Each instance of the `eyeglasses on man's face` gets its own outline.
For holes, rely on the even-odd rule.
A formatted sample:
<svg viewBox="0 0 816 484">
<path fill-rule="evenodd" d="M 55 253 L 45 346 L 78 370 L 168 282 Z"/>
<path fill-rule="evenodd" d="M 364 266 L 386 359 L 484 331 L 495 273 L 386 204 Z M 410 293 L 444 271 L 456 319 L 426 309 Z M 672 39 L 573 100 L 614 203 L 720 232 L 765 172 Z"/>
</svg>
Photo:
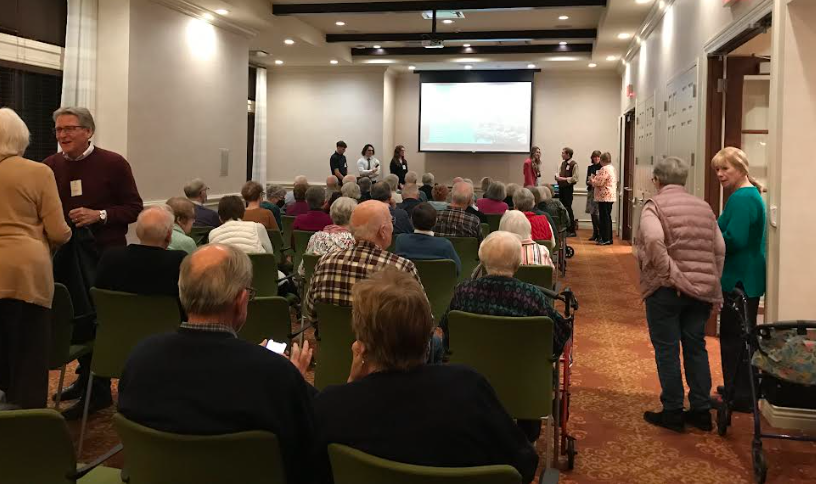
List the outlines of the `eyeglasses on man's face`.
<svg viewBox="0 0 816 484">
<path fill-rule="evenodd" d="M 70 134 L 71 134 L 81 129 L 86 129 L 85 127 L 81 126 L 77 126 L 73 125 L 75 126 L 65 126 L 57 127 L 52 130 L 55 135 L 59 135 L 63 133 Z"/>
</svg>

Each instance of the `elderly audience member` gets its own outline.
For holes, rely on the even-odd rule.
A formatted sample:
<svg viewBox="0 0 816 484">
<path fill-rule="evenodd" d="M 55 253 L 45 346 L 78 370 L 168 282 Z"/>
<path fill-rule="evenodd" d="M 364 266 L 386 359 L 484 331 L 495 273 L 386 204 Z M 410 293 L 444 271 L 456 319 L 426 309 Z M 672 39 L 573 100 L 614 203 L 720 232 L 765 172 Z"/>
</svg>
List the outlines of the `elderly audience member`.
<svg viewBox="0 0 816 484">
<path fill-rule="evenodd" d="M 339 191 L 339 184 L 340 180 L 339 180 L 334 176 L 328 176 L 326 180 L 326 192 L 327 198 L 333 193 Z"/>
<path fill-rule="evenodd" d="M 361 191 L 359 185 L 355 182 L 347 182 L 349 183 L 344 183 L 341 189 L 341 195 L 355 200 L 355 201 L 359 201 L 361 197 Z"/>
<path fill-rule="evenodd" d="M 433 229 L 436 223 L 437 212 L 429 203 L 424 202 L 417 205 L 412 212 L 412 220 L 414 228 L 414 234 L 402 234 L 397 236 L 394 253 L 402 257 L 413 260 L 449 259 L 455 261 L 457 277 L 461 269 L 461 261 L 451 242 L 447 239 L 442 237 L 434 237 Z"/>
<path fill-rule="evenodd" d="M 50 312 L 54 290 L 51 255 L 48 248 L 65 244 L 71 237 L 71 230 L 65 221 L 53 172 L 44 165 L 22 157 L 29 144 L 29 130 L 17 114 L 9 108 L 1 108 L 0 113 L 0 391 L 4 392 L 8 404 L 25 408 L 45 408 L 48 388 L 49 345 L 51 329 Z"/>
<path fill-rule="evenodd" d="M 266 187 L 266 201 L 262 202 L 260 206 L 272 212 L 278 228 L 282 228 L 281 213 L 281 207 L 283 207 L 286 191 L 282 186 L 274 184 L 268 184 Z"/>
<path fill-rule="evenodd" d="M 521 242 L 516 234 L 503 231 L 495 231 L 488 235 L 479 247 L 479 257 L 488 274 L 484 277 L 460 283 L 456 288 L 448 310 L 442 318 L 440 326 L 445 333 L 446 341 L 449 341 L 447 318 L 450 311 L 458 310 L 472 313 L 499 316 L 547 316 L 553 320 L 553 354 L 559 355 L 570 336 L 572 329 L 568 321 L 561 317 L 547 302 L 545 295 L 535 286 L 518 280 L 513 277 L 522 261 L 522 249 Z M 540 431 L 540 420 L 520 424 L 530 440 L 534 442 Z"/>
<path fill-rule="evenodd" d="M 425 194 L 428 201 L 434 200 L 432 195 L 432 191 L 435 185 L 435 176 L 429 172 L 422 175 L 421 180 L 422 184 L 419 189 Z"/>
<path fill-rule="evenodd" d="M 553 198 L 552 189 L 546 185 L 542 185 L 537 187 L 541 195 L 541 201 L 537 207 L 546 212 L 554 232 L 559 233 L 566 232 L 569 222 L 569 215 L 562 203 L 557 199 Z M 561 222 L 557 224 L 556 220 Z"/>
<path fill-rule="evenodd" d="M 236 337 L 245 322 L 249 300 L 253 298 L 251 262 L 245 254 L 231 246 L 212 244 L 200 248 L 183 262 L 178 281 L 181 302 L 188 317 L 176 332 L 154 335 L 137 344 L 127 360 L 119 384 L 118 411 L 128 419 L 155 430 L 188 435 L 217 435 L 256 430 L 272 431 L 278 439 L 288 483 L 309 483 L 309 473 L 304 471 L 311 464 L 308 458 L 313 439 L 313 413 L 311 399 L 314 389 L 303 379 L 313 353 L 306 342 L 302 350 L 294 342 L 290 360 L 254 343 Z"/>
<path fill-rule="evenodd" d="M 188 183 L 184 188 L 184 192 L 186 197 L 195 204 L 195 220 L 194 225 L 204 227 L 216 227 L 220 225 L 220 221 L 217 212 L 208 208 L 204 205 L 207 201 L 207 197 L 209 188 L 202 179 L 196 178 Z"/>
<path fill-rule="evenodd" d="M 413 232 L 413 228 L 408 213 L 404 210 L 397 207 L 393 199 L 393 194 L 389 184 L 384 182 L 375 185 L 371 190 L 371 199 L 385 203 L 388 207 L 392 217 L 394 234 L 409 234 Z"/>
<path fill-rule="evenodd" d="M 460 182 L 454 185 L 451 203 L 446 209 L 439 211 L 434 229 L 436 236 L 445 237 L 474 237 L 481 241 L 482 235 L 480 224 L 481 223 L 478 217 L 466 211 L 472 201 L 473 191 L 473 186 L 465 182 Z"/>
<path fill-rule="evenodd" d="M 259 223 L 242 220 L 245 212 L 243 201 L 238 196 L 226 196 L 220 200 L 218 208 L 219 217 L 222 222 L 221 226 L 211 231 L 209 235 L 209 242 L 235 246 L 247 254 L 273 253 L 273 248 L 265 227 Z"/>
<path fill-rule="evenodd" d="M 421 188 L 418 184 L 419 180 L 418 174 L 413 171 L 408 171 L 405 176 L 405 184 L 412 184 L 416 185 L 419 192 L 419 200 L 422 202 L 427 202 L 429 199 Z"/>
<path fill-rule="evenodd" d="M 299 184 L 304 184 L 308 186 L 308 180 L 306 176 L 302 175 L 299 175 L 294 178 L 293 187 Z M 284 201 L 284 207 L 295 201 L 294 194 L 294 190 L 287 192 Z"/>
<path fill-rule="evenodd" d="M 722 366 L 725 388 L 720 392 L 733 398 L 733 409 L 737 411 L 750 411 L 752 407 L 749 378 L 745 370 L 748 364 L 741 335 L 741 318 L 732 308 L 732 303 L 737 296 L 734 292 L 739 287 L 747 297 L 747 319 L 752 328 L 756 324 L 759 301 L 765 292 L 766 276 L 765 250 L 766 246 L 766 209 L 761 195 L 762 187 L 749 175 L 749 162 L 746 154 L 740 149 L 728 147 L 720 151 L 712 160 L 711 164 L 724 190 L 732 192 L 717 222 L 725 240 L 726 252 L 721 284 L 725 299 L 720 320 L 720 335 Z"/>
<path fill-rule="evenodd" d="M 513 233 L 520 237 L 522 245 L 522 265 L 541 265 L 554 267 L 548 248 L 537 243 L 532 236 L 532 227 L 529 217 L 524 213 L 518 210 L 510 210 L 505 213 L 500 221 L 499 230 Z"/>
<path fill-rule="evenodd" d="M 167 250 L 181 250 L 189 254 L 193 252 L 196 248 L 196 243 L 189 235 L 192 229 L 195 219 L 195 210 L 194 205 L 189 199 L 182 197 L 172 197 L 166 203 L 171 210 L 174 216 L 174 221 L 172 238 Z"/>
<path fill-rule="evenodd" d="M 371 194 L 370 192 L 372 187 L 372 183 L 370 179 L 365 177 L 361 177 L 357 182 L 360 188 L 361 194 L 360 198 L 360 202 L 371 200 Z"/>
<path fill-rule="evenodd" d="M 599 232 L 600 238 L 597 242 L 598 245 L 611 245 L 613 235 L 611 214 L 612 212 L 612 206 L 616 198 L 617 176 L 613 167 L 611 166 L 612 158 L 610 153 L 606 152 L 601 155 L 600 160 L 601 167 L 594 176 L 590 178 L 590 182 L 594 187 L 594 196 L 595 200 L 598 204 L 599 214 Z"/>
<path fill-rule="evenodd" d="M 525 188 L 521 188 L 514 194 L 514 209 L 523 212 L 530 222 L 532 229 L 532 239 L 537 240 L 554 241 L 554 235 L 548 219 L 545 215 L 537 215 L 532 211 L 535 206 L 534 197 L 531 191 Z"/>
<path fill-rule="evenodd" d="M 291 203 L 287 204 L 284 209 L 284 214 L 287 216 L 296 216 L 307 213 L 309 210 L 309 204 L 305 201 L 306 193 L 309 188 L 308 183 L 303 182 L 299 182 L 294 185 L 292 192 L 295 200 Z"/>
<path fill-rule="evenodd" d="M 504 200 L 508 207 L 508 209 L 514 209 L 513 200 L 513 196 L 515 195 L 516 191 L 523 187 L 519 185 L 514 183 L 510 183 L 506 185 L 506 191 L 505 189 L 506 196 Z"/>
<path fill-rule="evenodd" d="M 484 192 L 483 198 L 477 200 L 476 204 L 479 210 L 480 211 L 486 214 L 503 214 L 508 208 L 508 204 L 504 201 L 507 195 L 505 184 L 499 181 L 495 181 L 490 183 L 490 184 Z"/>
<path fill-rule="evenodd" d="M 433 323 L 430 307 L 421 285 L 410 275 L 396 271 L 383 271 L 357 283 L 352 290 L 355 301 L 352 326 L 356 339 L 352 346 L 352 366 L 348 384 L 328 387 L 315 398 L 315 446 L 312 460 L 317 468 L 317 482 L 329 482 L 331 473 L 327 452 L 328 443 L 341 443 L 382 458 L 410 464 L 443 467 L 464 467 L 503 464 L 516 468 L 526 484 L 534 478 L 538 460 L 536 452 L 502 406 L 487 380 L 472 369 L 461 365 L 427 365 L 426 360 Z M 435 437 L 429 439 L 427 433 L 429 429 Z"/>
<path fill-rule="evenodd" d="M 464 178 L 458 176 L 453 178 L 451 184 L 454 185 L 457 183 L 463 182 L 465 181 Z"/>
<path fill-rule="evenodd" d="M 494 181 L 489 177 L 483 177 L 480 182 L 480 186 L 482 194 L 482 197 L 484 197 L 490 185 Z"/>
<path fill-rule="evenodd" d="M 241 191 L 241 194 L 247 205 L 243 218 L 243 220 L 260 223 L 268 230 L 279 230 L 279 227 L 271 211 L 261 207 L 261 202 L 263 195 L 263 188 L 259 183 L 250 180 L 246 182 Z"/>
<path fill-rule="evenodd" d="M 321 255 L 340 250 L 351 248 L 354 244 L 355 240 L 349 229 L 351 216 L 357 204 L 356 200 L 346 197 L 341 197 L 330 207 L 330 215 L 332 223 L 324 227 L 321 231 L 317 232 L 311 236 L 305 250 L 307 254 Z M 302 260 L 298 270 L 299 275 L 304 276 L 305 271 Z M 353 186 L 350 184 L 343 184 L 343 190 L 347 186 Z"/>
<path fill-rule="evenodd" d="M 392 217 L 386 204 L 375 200 L 370 200 L 359 204 L 353 211 L 350 226 L 356 242 L 354 246 L 347 249 L 333 252 L 323 256 L 316 265 L 306 302 L 304 313 L 313 320 L 316 320 L 315 303 L 326 303 L 341 306 L 352 306 L 351 289 L 357 281 L 365 279 L 374 273 L 389 267 L 409 273 L 419 281 L 414 264 L 410 261 L 386 251 L 391 244 L 393 231 Z"/>
<path fill-rule="evenodd" d="M 358 183 L 358 180 L 356 176 L 352 174 L 347 174 L 349 175 L 344 176 L 342 180 L 342 184 L 351 183 Z"/>
<path fill-rule="evenodd" d="M 95 283 L 96 288 L 143 295 L 164 295 L 178 298 L 178 286 L 179 268 L 187 253 L 180 250 L 167 250 L 173 234 L 174 216 L 172 210 L 167 205 L 157 205 L 146 208 L 138 217 L 136 224 L 136 234 L 140 243 L 110 249 L 103 254 L 98 265 Z M 108 407 L 112 404 L 110 380 L 94 377 L 89 409 L 89 414 Z M 81 418 L 87 394 L 83 393 L 79 396 L 79 401 L 64 411 L 63 416 L 68 420 Z"/>
<path fill-rule="evenodd" d="M 689 169 L 684 161 L 675 157 L 656 160 L 652 180 L 657 191 L 643 206 L 636 243 L 638 260 L 641 272 L 641 294 L 646 304 L 646 315 L 662 391 L 660 398 L 663 408 L 660 412 L 644 412 L 646 422 L 682 433 L 685 422 L 707 432 L 711 430 L 710 401 L 711 377 L 705 339 L 705 327 L 713 305 L 723 302 L 720 281 L 725 255 L 725 243 L 712 210 L 708 203 L 686 192 L 685 187 Z M 681 342 L 686 381 L 688 385 L 690 410 L 684 415 L 684 392 L 680 356 Z"/>
<path fill-rule="evenodd" d="M 392 198 L 396 204 L 402 203 L 402 197 L 398 190 L 399 182 L 397 175 L 391 174 L 387 174 L 383 179 L 384 182 L 388 184 L 391 188 Z"/>
<path fill-rule="evenodd" d="M 467 208 L 466 207 L 466 212 L 476 216 L 479 219 L 480 223 L 487 223 L 487 216 L 476 208 L 476 200 L 475 189 L 473 181 L 466 177 L 463 181 L 470 185 L 472 194 L 471 200 Z"/>
<path fill-rule="evenodd" d="M 420 197 L 421 193 L 416 185 L 412 183 L 408 183 L 403 186 L 402 192 L 403 202 L 398 204 L 398 207 L 406 211 L 410 217 L 414 208 L 421 203 Z"/>
<path fill-rule="evenodd" d="M 433 187 L 431 200 L 429 203 L 438 211 L 447 209 L 448 205 L 449 190 L 447 186 L 442 184 L 438 184 Z"/>
<path fill-rule="evenodd" d="M 332 223 L 331 217 L 323 210 L 325 198 L 325 190 L 321 187 L 314 186 L 307 189 L 305 198 L 309 208 L 308 212 L 297 216 L 294 221 L 292 227 L 293 230 L 307 231 L 320 231 L 326 226 Z"/>
</svg>

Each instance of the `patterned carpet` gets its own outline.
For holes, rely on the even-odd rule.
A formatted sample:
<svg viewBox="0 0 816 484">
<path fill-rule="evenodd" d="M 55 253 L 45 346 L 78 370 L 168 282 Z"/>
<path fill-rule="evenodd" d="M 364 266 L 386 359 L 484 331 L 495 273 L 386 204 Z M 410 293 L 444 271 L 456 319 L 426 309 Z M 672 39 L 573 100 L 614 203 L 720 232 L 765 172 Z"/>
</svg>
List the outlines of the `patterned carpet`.
<svg viewBox="0 0 816 484">
<path fill-rule="evenodd" d="M 753 423 L 750 415 L 736 414 L 728 435 L 722 439 L 714 432 L 706 433 L 692 429 L 681 435 L 648 425 L 642 419 L 643 410 L 659 409 L 659 388 L 652 349 L 646 327 L 644 307 L 639 297 L 637 268 L 629 246 L 624 244 L 600 247 L 585 241 L 588 234 L 584 232 L 570 241 L 577 255 L 569 261 L 567 276 L 562 282 L 573 289 L 582 304 L 577 314 L 569 432 L 577 438 L 577 455 L 574 471 L 562 473 L 561 482 L 569 484 L 624 483 L 649 484 L 672 483 L 727 483 L 753 483 L 750 450 Z M 816 444 L 765 440 L 764 445 L 769 466 L 768 483 L 816 482 Z M 86 462 L 119 442 L 110 424 L 113 408 L 90 418 L 82 460 Z M 718 341 L 709 337 L 708 345 L 714 385 L 722 383 Z M 106 464 L 119 467 L 122 463 L 121 453 Z M 59 372 L 51 372 L 52 391 L 56 389 Z M 71 430 L 78 439 L 79 423 L 70 423 Z M 67 384 L 73 380 L 73 371 L 68 371 Z M 540 450 L 544 450 L 543 437 L 537 444 Z"/>
</svg>

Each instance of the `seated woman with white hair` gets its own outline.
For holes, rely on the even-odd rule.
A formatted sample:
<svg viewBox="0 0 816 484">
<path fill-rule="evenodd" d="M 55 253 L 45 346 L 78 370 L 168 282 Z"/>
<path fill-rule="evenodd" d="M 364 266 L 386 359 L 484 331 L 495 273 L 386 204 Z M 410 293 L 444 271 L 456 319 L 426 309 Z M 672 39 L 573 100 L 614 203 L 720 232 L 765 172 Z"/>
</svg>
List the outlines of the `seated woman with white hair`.
<svg viewBox="0 0 816 484">
<path fill-rule="evenodd" d="M 514 234 L 521 240 L 521 265 L 536 265 L 554 267 L 549 251 L 546 247 L 535 242 L 531 236 L 531 225 L 526 215 L 518 210 L 509 210 L 502 216 L 498 230 L 509 232 Z M 472 273 L 471 278 L 476 279 L 488 275 L 484 263 L 480 263 Z"/>
<path fill-rule="evenodd" d="M 357 205 L 357 201 L 351 198 L 344 196 L 339 198 L 331 205 L 329 214 L 332 221 L 332 224 L 326 226 L 320 231 L 313 234 L 310 238 L 306 248 L 305 253 L 310 254 L 321 255 L 340 250 L 344 250 L 350 248 L 355 245 L 355 240 L 349 229 L 349 225 L 353 211 Z M 305 271 L 302 260 L 297 272 L 301 276 L 305 276 Z M 356 184 L 344 184 L 343 191 L 348 186 L 356 186 Z"/>
</svg>

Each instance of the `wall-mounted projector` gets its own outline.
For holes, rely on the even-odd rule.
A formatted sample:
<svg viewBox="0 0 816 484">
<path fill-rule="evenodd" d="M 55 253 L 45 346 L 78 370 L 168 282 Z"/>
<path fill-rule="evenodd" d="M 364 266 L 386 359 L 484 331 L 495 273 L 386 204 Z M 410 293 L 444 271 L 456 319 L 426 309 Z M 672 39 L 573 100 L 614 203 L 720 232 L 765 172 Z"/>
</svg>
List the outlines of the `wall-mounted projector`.
<svg viewBox="0 0 816 484">
<path fill-rule="evenodd" d="M 436 40 L 433 39 L 429 40 L 423 40 L 421 45 L 425 48 L 442 48 L 444 47 L 443 42 L 442 40 Z"/>
</svg>

